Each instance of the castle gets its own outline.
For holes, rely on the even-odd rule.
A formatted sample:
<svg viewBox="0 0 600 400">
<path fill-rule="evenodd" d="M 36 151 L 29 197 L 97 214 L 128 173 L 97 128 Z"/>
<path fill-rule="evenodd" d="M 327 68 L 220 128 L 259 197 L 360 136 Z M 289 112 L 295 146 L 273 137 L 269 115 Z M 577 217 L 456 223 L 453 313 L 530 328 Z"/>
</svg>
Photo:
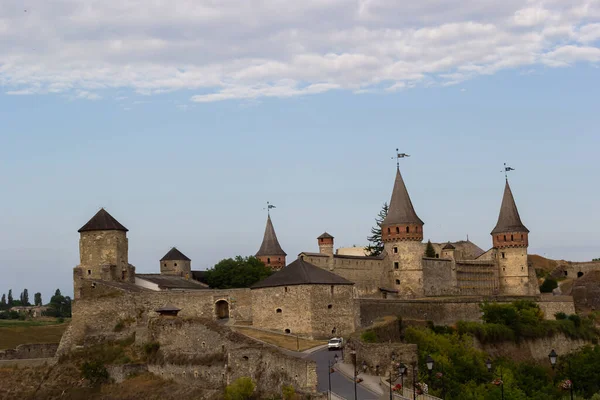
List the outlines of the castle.
<svg viewBox="0 0 600 400">
<path fill-rule="evenodd" d="M 380 256 L 350 255 L 334 250 L 334 237 L 326 232 L 317 237 L 319 252 L 301 252 L 297 259 L 286 266 L 286 254 L 279 242 L 271 218 L 268 214 L 263 240 L 256 256 L 275 271 L 273 275 L 249 288 L 220 290 L 211 288 L 203 281 L 203 271 L 192 270 L 191 260 L 178 249 L 172 248 L 160 261 L 160 274 L 137 274 L 133 265 L 129 263 L 127 229 L 103 208 L 80 229 L 80 264 L 74 268 L 74 285 L 75 291 L 74 322 L 80 313 L 87 315 L 86 330 L 90 329 L 90 316 L 99 321 L 109 318 L 132 318 L 142 324 L 157 317 L 156 311 L 167 305 L 181 310 L 180 316 L 228 320 L 231 324 L 242 323 L 259 328 L 317 338 L 348 334 L 384 315 L 401 315 L 407 318 L 428 319 L 441 324 L 453 323 L 460 319 L 479 320 L 479 303 L 487 298 L 508 303 L 517 298 L 528 298 L 538 302 L 550 317 L 557 311 L 573 312 L 573 298 L 540 296 L 535 272 L 527 263 L 528 230 L 522 222 L 509 184 L 507 180 L 496 226 L 492 229 L 492 248 L 485 252 L 470 241 L 449 242 L 435 245 L 436 257 L 425 257 L 425 246 L 423 242 L 424 222 L 418 217 L 398 167 L 393 187 L 388 213 L 381 225 L 384 249 Z M 97 301 L 123 296 L 128 300 L 99 307 Z M 109 314 L 99 308 L 111 308 Z M 73 332 L 74 337 L 86 334 Z"/>
</svg>

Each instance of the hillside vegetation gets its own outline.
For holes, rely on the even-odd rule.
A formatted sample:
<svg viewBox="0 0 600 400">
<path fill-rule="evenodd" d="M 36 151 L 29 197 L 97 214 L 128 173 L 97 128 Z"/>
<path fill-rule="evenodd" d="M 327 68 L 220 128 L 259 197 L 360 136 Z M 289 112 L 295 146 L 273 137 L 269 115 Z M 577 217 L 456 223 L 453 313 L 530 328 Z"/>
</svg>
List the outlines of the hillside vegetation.
<svg viewBox="0 0 600 400">
<path fill-rule="evenodd" d="M 12 349 L 21 344 L 46 343 L 59 343 L 62 336 L 68 325 L 68 320 L 62 323 L 55 319 L 48 320 L 0 320 L 0 350 L 8 349 Z"/>
</svg>

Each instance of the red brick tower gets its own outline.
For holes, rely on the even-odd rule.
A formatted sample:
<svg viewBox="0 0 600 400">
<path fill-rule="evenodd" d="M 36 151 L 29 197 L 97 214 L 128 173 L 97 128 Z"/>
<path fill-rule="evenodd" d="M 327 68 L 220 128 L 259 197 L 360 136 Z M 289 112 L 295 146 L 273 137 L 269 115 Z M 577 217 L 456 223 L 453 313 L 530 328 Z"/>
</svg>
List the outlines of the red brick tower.
<svg viewBox="0 0 600 400">
<path fill-rule="evenodd" d="M 269 267 L 275 270 L 278 270 L 286 266 L 286 254 L 281 247 L 278 241 L 271 219 L 269 214 L 263 239 L 260 249 L 255 255 Z"/>
</svg>

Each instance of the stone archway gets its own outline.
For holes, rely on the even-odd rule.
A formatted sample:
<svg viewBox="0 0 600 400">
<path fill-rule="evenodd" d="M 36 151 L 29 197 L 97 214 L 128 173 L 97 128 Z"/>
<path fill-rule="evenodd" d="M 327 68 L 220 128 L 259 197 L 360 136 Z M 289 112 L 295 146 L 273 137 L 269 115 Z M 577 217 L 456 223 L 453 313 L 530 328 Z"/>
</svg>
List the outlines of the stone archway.
<svg viewBox="0 0 600 400">
<path fill-rule="evenodd" d="M 215 312 L 217 319 L 225 319 L 229 318 L 229 303 L 225 300 L 218 300 L 215 304 Z"/>
<path fill-rule="evenodd" d="M 583 276 L 585 274 L 582 272 L 580 270 L 577 274 L 577 278 L 579 278 Z"/>
</svg>

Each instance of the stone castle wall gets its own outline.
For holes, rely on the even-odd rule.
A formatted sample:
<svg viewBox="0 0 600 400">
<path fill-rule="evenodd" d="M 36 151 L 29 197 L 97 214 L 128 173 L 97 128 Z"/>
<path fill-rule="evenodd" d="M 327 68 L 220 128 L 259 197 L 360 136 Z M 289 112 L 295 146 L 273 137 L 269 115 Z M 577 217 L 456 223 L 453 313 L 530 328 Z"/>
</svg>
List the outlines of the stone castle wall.
<svg viewBox="0 0 600 400">
<path fill-rule="evenodd" d="M 355 331 L 356 327 L 355 323 L 359 311 L 354 300 L 353 285 L 311 285 L 311 297 L 310 301 L 312 318 L 312 336 L 315 338 L 329 338 L 333 336 L 347 336 Z"/>
<path fill-rule="evenodd" d="M 377 319 L 389 315 L 401 317 L 403 319 L 425 320 L 432 321 L 437 325 L 454 325 L 458 320 L 469 321 L 481 321 L 481 313 L 479 305 L 486 300 L 485 297 L 455 297 L 451 298 L 433 298 L 413 300 L 409 299 L 359 299 L 360 306 L 361 326 L 369 326 Z M 572 315 L 575 311 L 573 298 L 569 296 L 530 296 L 528 297 L 507 297 L 487 298 L 490 301 L 496 301 L 500 303 L 509 303 L 516 300 L 525 299 L 536 300 L 545 315 L 546 319 L 554 319 L 555 312 L 564 312 Z"/>
<path fill-rule="evenodd" d="M 422 267 L 423 249 L 423 244 L 418 241 L 393 241 L 383 243 L 389 259 L 386 263 L 387 269 L 392 271 L 392 278 L 390 284 L 386 286 L 398 290 L 399 297 L 419 297 L 423 295 L 423 271 Z"/>
<path fill-rule="evenodd" d="M 454 261 L 445 259 L 422 258 L 424 296 L 443 296 L 456 295 L 458 291 L 456 284 L 456 270 Z"/>
<path fill-rule="evenodd" d="M 46 344 L 23 344 L 19 345 L 14 349 L 9 349 L 0 351 L 0 360 L 32 359 L 49 358 L 54 357 L 58 347 L 58 343 L 50 343 Z"/>
<path fill-rule="evenodd" d="M 514 295 L 518 296 L 525 295 L 531 295 L 535 294 L 535 288 L 529 283 L 529 272 L 527 258 L 527 248 L 523 247 L 516 247 L 512 248 L 502 248 L 497 250 L 497 258 L 500 287 L 500 292 L 505 295 Z"/>
<path fill-rule="evenodd" d="M 165 260 L 160 262 L 160 273 L 167 275 L 174 275 L 183 277 L 188 278 L 191 276 L 191 261 L 185 260 Z"/>
<path fill-rule="evenodd" d="M 296 334 L 308 336 L 312 327 L 311 300 L 310 286 L 302 285 L 296 285 L 292 286 L 252 289 L 253 302 L 252 309 L 253 325 L 263 328 Z"/>
<path fill-rule="evenodd" d="M 80 256 L 80 266 L 83 278 L 88 279 L 103 279 L 101 266 L 106 265 L 114 265 L 118 271 L 126 270 L 128 266 L 128 240 L 124 231 L 111 230 L 109 231 L 97 231 L 81 232 L 79 244 Z"/>
<path fill-rule="evenodd" d="M 589 262 L 560 262 L 557 268 L 562 272 L 561 275 L 562 276 L 570 278 L 576 278 L 584 275 L 587 273 L 594 271 L 600 271 L 600 261 L 591 261 Z"/>
</svg>

